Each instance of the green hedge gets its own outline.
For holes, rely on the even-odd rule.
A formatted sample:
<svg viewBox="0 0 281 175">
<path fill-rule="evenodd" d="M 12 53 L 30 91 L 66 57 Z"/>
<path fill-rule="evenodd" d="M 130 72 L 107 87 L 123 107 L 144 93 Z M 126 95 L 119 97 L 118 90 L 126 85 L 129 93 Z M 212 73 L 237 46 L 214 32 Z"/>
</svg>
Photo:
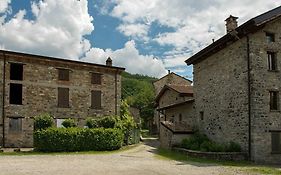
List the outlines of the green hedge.
<svg viewBox="0 0 281 175">
<path fill-rule="evenodd" d="M 98 128 L 94 129 L 74 128 L 49 128 L 45 130 L 39 130 L 34 132 L 34 146 L 35 150 L 47 152 L 59 152 L 82 151 L 88 151 L 93 150 L 97 151 L 114 150 L 121 148 L 123 142 L 124 136 L 120 129 L 110 129 Z"/>
<path fill-rule="evenodd" d="M 190 138 L 184 139 L 182 141 L 181 147 L 182 145 L 182 147 L 187 149 L 200 151 L 209 152 L 240 152 L 241 150 L 241 149 L 240 145 L 234 142 L 230 142 L 226 144 L 220 144 L 212 141 L 205 135 L 198 133 L 193 134 Z"/>
<path fill-rule="evenodd" d="M 72 127 L 76 127 L 77 126 L 74 119 L 68 118 L 69 119 L 65 119 L 62 123 L 62 127 L 63 126 L 66 128 Z"/>
<path fill-rule="evenodd" d="M 46 114 L 42 114 L 34 117 L 34 129 L 36 130 L 45 129 L 53 126 L 54 125 L 52 116 L 50 114 L 44 113 Z"/>
</svg>

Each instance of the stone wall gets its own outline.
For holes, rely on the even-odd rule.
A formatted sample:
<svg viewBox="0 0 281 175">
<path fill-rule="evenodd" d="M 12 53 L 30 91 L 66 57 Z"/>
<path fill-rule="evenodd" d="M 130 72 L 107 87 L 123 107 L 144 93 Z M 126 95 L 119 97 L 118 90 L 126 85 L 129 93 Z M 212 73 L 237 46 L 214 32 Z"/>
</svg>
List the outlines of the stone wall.
<svg viewBox="0 0 281 175">
<path fill-rule="evenodd" d="M 281 163 L 281 154 L 271 154 L 271 130 L 277 130 L 281 131 L 281 125 L 280 102 L 278 111 L 270 111 L 269 102 L 270 101 L 269 92 L 271 90 L 279 90 L 279 97 L 281 94 L 281 76 L 280 72 L 281 66 L 281 48 L 281 18 L 272 22 L 266 24 L 264 28 L 258 32 L 250 36 L 250 54 L 251 62 L 252 94 L 251 93 L 252 98 L 252 159 L 260 163 Z M 268 71 L 267 55 L 267 51 L 272 51 L 277 53 L 277 65 L 278 71 Z M 266 36 L 265 32 L 275 33 L 275 43 L 267 43 Z"/>
<path fill-rule="evenodd" d="M 121 79 L 120 72 L 116 75 L 117 69 L 90 65 L 73 63 L 69 62 L 53 60 L 47 61 L 41 59 L 24 57 L 16 55 L 7 55 L 6 84 L 6 94 L 9 94 L 9 83 L 23 83 L 23 105 L 9 105 L 9 95 L 6 95 L 5 102 L 6 105 L 5 110 L 5 139 L 7 147 L 19 147 L 32 147 L 33 143 L 32 139 L 33 127 L 33 117 L 42 113 L 49 113 L 56 118 L 73 118 L 77 120 L 80 125 L 84 125 L 84 121 L 88 116 L 95 117 L 106 115 L 110 115 L 119 114 L 120 109 L 121 89 Z M 22 82 L 10 80 L 10 69 L 9 62 L 20 62 L 24 63 L 23 70 L 24 74 Z M 69 88 L 69 108 L 58 108 L 57 91 L 57 87 L 62 87 Z M 16 134 L 12 133 L 9 133 L 9 117 L 23 117 L 22 122 L 22 132 Z M 91 108 L 91 90 L 100 90 L 102 94 L 101 104 L 102 108 L 98 110 Z M 58 81 L 58 68 L 66 68 L 70 70 L 70 74 L 69 81 Z M 102 73 L 102 84 L 100 85 L 91 84 L 91 72 Z M 117 86 L 115 83 L 115 78 L 117 82 Z"/>
<path fill-rule="evenodd" d="M 248 149 L 248 114 L 247 83 L 247 53 L 246 51 L 247 47 L 246 38 L 243 38 L 204 60 L 194 65 L 194 94 L 196 110 L 196 116 L 199 121 L 198 123 L 200 131 L 206 134 L 211 139 L 219 143 L 233 141 L 239 143 L 245 153 Z"/>
<path fill-rule="evenodd" d="M 173 73 L 170 73 L 158 80 L 153 83 L 156 95 L 158 95 L 158 94 L 165 85 L 183 85 L 190 86 L 192 82 L 172 72 Z"/>
<path fill-rule="evenodd" d="M 167 89 L 163 94 L 159 100 L 159 103 L 158 107 L 160 108 L 175 104 L 183 102 L 187 100 L 193 99 L 193 97 L 185 96 L 179 96 L 181 95 L 177 92 L 173 90 Z"/>
<path fill-rule="evenodd" d="M 2 117 L 3 113 L 3 74 L 4 64 L 3 57 L 4 56 L 0 55 L 0 146 L 3 146 L 3 117 L 2 119 L 3 115 Z"/>
</svg>

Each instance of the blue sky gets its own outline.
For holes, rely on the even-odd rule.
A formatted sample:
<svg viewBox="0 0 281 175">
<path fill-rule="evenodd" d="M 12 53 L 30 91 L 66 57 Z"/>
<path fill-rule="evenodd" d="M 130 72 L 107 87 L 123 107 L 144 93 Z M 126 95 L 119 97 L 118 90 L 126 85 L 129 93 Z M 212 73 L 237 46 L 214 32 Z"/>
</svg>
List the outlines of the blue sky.
<svg viewBox="0 0 281 175">
<path fill-rule="evenodd" d="M 114 65 L 125 67 L 128 72 L 148 75 L 156 77 L 160 77 L 166 74 L 168 69 L 188 78 L 192 79 L 192 66 L 187 66 L 183 61 L 211 43 L 213 39 L 217 39 L 225 34 L 224 20 L 231 14 L 239 17 L 239 25 L 253 17 L 280 5 L 276 0 L 257 0 L 253 2 L 252 0 L 246 0 L 240 2 L 221 0 L 215 0 L 211 1 L 207 0 L 175 0 L 171 1 L 167 0 L 144 0 L 140 1 L 124 0 L 36 0 L 0 0 L 0 48 L 4 49 L 64 58 L 104 64 L 107 57 L 112 57 Z"/>
</svg>

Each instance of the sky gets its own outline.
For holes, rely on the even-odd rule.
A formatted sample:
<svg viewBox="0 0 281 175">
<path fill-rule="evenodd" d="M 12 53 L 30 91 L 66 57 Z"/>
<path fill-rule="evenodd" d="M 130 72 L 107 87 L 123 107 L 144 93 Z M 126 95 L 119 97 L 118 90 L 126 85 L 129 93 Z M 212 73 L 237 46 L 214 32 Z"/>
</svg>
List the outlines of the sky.
<svg viewBox="0 0 281 175">
<path fill-rule="evenodd" d="M 164 76 L 169 70 L 187 78 L 192 79 L 192 66 L 187 66 L 184 61 L 205 47 L 212 43 L 212 39 L 216 40 L 225 35 L 225 19 L 230 15 L 239 17 L 238 24 L 239 25 L 260 14 L 281 5 L 281 1 L 277 0 L 246 0 L 240 1 L 218 0 L 143 0 L 137 1 L 133 0 L 0 0 L 0 49 L 2 49 L 62 58 L 89 62 L 101 64 L 105 64 L 106 57 L 111 57 L 115 66 L 125 67 L 127 72 L 152 76 L 158 78 Z"/>
</svg>

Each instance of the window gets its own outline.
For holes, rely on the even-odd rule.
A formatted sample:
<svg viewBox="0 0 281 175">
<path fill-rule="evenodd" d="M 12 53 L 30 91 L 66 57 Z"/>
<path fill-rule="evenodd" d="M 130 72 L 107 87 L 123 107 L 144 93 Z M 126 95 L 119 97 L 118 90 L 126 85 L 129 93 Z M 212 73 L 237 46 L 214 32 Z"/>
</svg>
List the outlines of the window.
<svg viewBox="0 0 281 175">
<path fill-rule="evenodd" d="M 268 70 L 277 70 L 277 65 L 276 54 L 273 52 L 267 52 L 268 62 Z"/>
<path fill-rule="evenodd" d="M 179 114 L 179 122 L 182 122 L 182 114 Z"/>
<path fill-rule="evenodd" d="M 62 123 L 66 120 L 64 119 L 56 119 L 56 125 L 58 128 L 62 128 L 63 127 Z"/>
<path fill-rule="evenodd" d="M 97 73 L 92 73 L 91 82 L 93 84 L 101 84 L 101 74 Z"/>
<path fill-rule="evenodd" d="M 22 84 L 18 84 L 10 83 L 10 87 L 9 100 L 10 104 L 22 105 Z"/>
<path fill-rule="evenodd" d="M 271 134 L 271 139 L 272 153 L 281 153 L 281 134 L 280 134 L 281 132 L 279 131 L 272 131 Z"/>
<path fill-rule="evenodd" d="M 69 81 L 69 70 L 65 69 L 58 69 L 58 80 L 67 81 Z"/>
<path fill-rule="evenodd" d="M 266 37 L 267 43 L 270 43 L 275 42 L 275 35 L 272 33 L 270 33 L 266 32 Z"/>
<path fill-rule="evenodd" d="M 69 88 L 58 88 L 58 107 L 67 108 L 69 107 Z"/>
<path fill-rule="evenodd" d="M 9 132 L 17 133 L 22 131 L 22 119 L 20 118 L 10 118 L 9 121 Z"/>
<path fill-rule="evenodd" d="M 23 80 L 23 64 L 11 63 L 10 66 L 10 80 Z"/>
<path fill-rule="evenodd" d="M 202 111 L 200 111 L 200 119 L 203 120 L 204 120 L 204 112 Z"/>
<path fill-rule="evenodd" d="M 270 110 L 278 110 L 279 108 L 278 106 L 279 104 L 278 100 L 279 101 L 278 93 L 279 95 L 278 91 L 270 91 Z"/>
<path fill-rule="evenodd" d="M 94 109 L 101 109 L 101 91 L 99 91 L 93 90 L 91 93 L 91 107 Z"/>
</svg>

